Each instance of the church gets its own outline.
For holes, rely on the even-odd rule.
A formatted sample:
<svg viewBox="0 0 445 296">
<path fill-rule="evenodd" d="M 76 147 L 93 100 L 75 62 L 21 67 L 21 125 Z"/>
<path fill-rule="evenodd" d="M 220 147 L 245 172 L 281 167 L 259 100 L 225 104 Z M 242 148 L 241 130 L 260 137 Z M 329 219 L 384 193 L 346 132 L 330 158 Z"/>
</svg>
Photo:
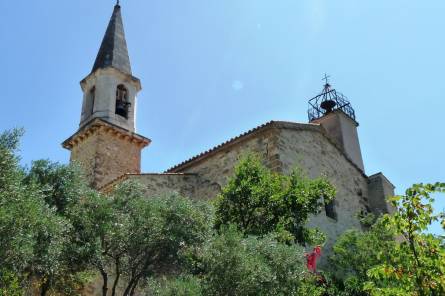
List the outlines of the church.
<svg viewBox="0 0 445 296">
<path fill-rule="evenodd" d="M 328 246 L 347 229 L 361 228 L 358 213 L 386 213 L 392 211 L 385 198 L 394 194 L 394 185 L 381 173 L 366 175 L 357 132 L 358 124 L 354 110 L 347 98 L 333 88 L 327 81 L 321 93 L 309 101 L 308 123 L 301 123 L 282 121 L 270 121 L 222 143 L 161 173 L 141 173 L 141 151 L 151 143 L 150 139 L 138 134 L 135 129 L 136 97 L 141 90 L 141 81 L 133 75 L 125 37 L 120 5 L 116 4 L 91 72 L 81 83 L 83 98 L 79 129 L 61 145 L 71 151 L 71 160 L 81 164 L 92 186 L 103 191 L 110 191 L 114 185 L 125 180 L 135 180 L 144 185 L 148 197 L 175 192 L 194 199 L 213 199 L 226 184 L 240 158 L 249 153 L 257 153 L 271 170 L 286 174 L 296 167 L 301 168 L 310 177 L 325 176 L 337 189 L 336 201 L 325 206 L 325 211 L 311 218 L 309 225 L 318 227 L 328 236 Z"/>
</svg>

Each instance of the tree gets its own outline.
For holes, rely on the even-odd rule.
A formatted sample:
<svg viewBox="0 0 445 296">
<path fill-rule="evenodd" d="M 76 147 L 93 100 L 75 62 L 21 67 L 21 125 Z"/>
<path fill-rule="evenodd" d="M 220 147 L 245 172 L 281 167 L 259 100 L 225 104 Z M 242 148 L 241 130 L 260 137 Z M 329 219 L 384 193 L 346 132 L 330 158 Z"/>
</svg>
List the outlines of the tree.
<svg viewBox="0 0 445 296">
<path fill-rule="evenodd" d="M 372 295 L 417 295 L 445 295 L 445 250 L 442 239 L 427 232 L 431 223 L 443 218 L 443 214 L 435 215 L 432 207 L 434 200 L 432 194 L 438 192 L 445 192 L 445 183 L 436 183 L 434 184 L 416 184 L 406 190 L 404 195 L 396 196 L 390 199 L 392 203 L 397 209 L 393 215 L 386 215 L 382 218 L 384 223 L 393 226 L 399 241 L 393 251 L 388 255 L 390 260 L 383 262 L 369 270 L 368 274 L 371 280 L 366 287 Z"/>
<path fill-rule="evenodd" d="M 24 180 L 26 184 L 35 184 L 39 186 L 42 193 L 45 197 L 45 201 L 51 208 L 55 208 L 58 214 L 68 217 L 71 216 L 69 212 L 72 207 L 79 203 L 84 195 L 91 193 L 92 189 L 87 186 L 87 182 L 80 167 L 76 164 L 64 165 L 46 160 L 39 160 L 33 162 L 31 167 Z"/>
<path fill-rule="evenodd" d="M 45 295 L 52 290 L 62 289 L 65 295 L 69 294 L 68 288 L 71 284 L 78 283 L 77 272 L 84 271 L 83 266 L 78 265 L 79 261 L 73 258 L 73 246 L 74 236 L 67 206 L 77 203 L 80 198 L 80 194 L 77 190 L 85 187 L 79 180 L 78 176 L 70 166 L 63 166 L 44 161 L 35 162 L 29 172 L 20 167 L 17 152 L 20 137 L 23 132 L 20 130 L 6 131 L 0 135 L 0 262 L 2 279 L 0 287 L 8 295 L 18 291 L 28 285 L 33 284 L 37 285 L 41 295 Z M 56 198 L 60 200 L 74 200 L 59 207 L 54 202 Z"/>
<path fill-rule="evenodd" d="M 434 214 L 432 205 L 434 200 L 431 194 L 445 191 L 445 183 L 437 183 L 435 184 L 417 184 L 406 190 L 405 195 L 397 196 L 390 199 L 396 210 L 393 214 L 381 216 L 368 232 L 348 231 L 339 238 L 334 247 L 334 254 L 331 259 L 331 269 L 343 276 L 337 278 L 337 284 L 344 295 L 445 295 L 445 247 L 442 239 L 427 232 L 428 228 L 433 222 L 444 218 L 443 214 Z"/>
<path fill-rule="evenodd" d="M 0 285 L 1 289 L 8 294 L 13 290 L 23 288 L 22 284 L 29 272 L 28 267 L 33 259 L 37 236 L 42 224 L 40 222 L 48 211 L 40 197 L 37 188 L 33 187 L 22 186 L 22 181 L 24 174 L 18 163 L 19 159 L 16 154 L 20 138 L 23 133 L 22 129 L 3 132 L 0 136 L 0 262 L 2 278 Z M 20 282 L 19 286 L 16 284 Z"/>
<path fill-rule="evenodd" d="M 78 243 L 81 229 L 73 227 L 73 221 L 79 218 L 75 210 L 87 195 L 98 195 L 93 189 L 89 188 L 81 170 L 77 165 L 64 165 L 46 160 L 39 160 L 33 162 L 23 181 L 25 185 L 38 187 L 46 204 L 53 212 L 53 220 L 47 222 L 47 227 L 53 227 L 52 231 L 40 235 L 35 250 L 35 259 L 33 263 L 33 275 L 42 281 L 41 288 L 46 289 L 61 290 L 65 295 L 73 292 L 82 285 L 84 274 L 87 270 L 92 257 L 85 252 L 85 246 Z"/>
<path fill-rule="evenodd" d="M 203 284 L 204 295 L 297 295 L 298 288 L 305 270 L 304 253 L 302 248 L 294 244 L 288 245 L 278 242 L 270 235 L 260 238 L 251 236 L 246 237 L 233 226 L 221 229 L 221 234 L 214 237 L 204 248 L 202 252 Z"/>
<path fill-rule="evenodd" d="M 186 252 L 189 258 L 189 267 L 188 271 L 190 274 L 159 281 L 152 288 L 156 295 L 189 295 L 193 296 L 204 295 L 214 296 L 231 295 L 306 295 L 302 281 L 306 274 L 304 252 L 302 247 L 292 243 L 288 244 L 277 242 L 273 235 L 267 235 L 263 237 L 247 236 L 237 230 L 235 225 L 221 227 L 220 233 L 215 233 L 204 245 L 191 249 Z"/>
<path fill-rule="evenodd" d="M 236 166 L 235 173 L 216 200 L 216 227 L 219 228 L 224 225 L 233 224 L 246 234 L 262 236 L 275 231 L 282 241 L 294 241 L 300 244 L 320 243 L 321 233 L 315 229 L 309 229 L 305 226 L 310 215 L 318 214 L 324 205 L 330 203 L 335 195 L 335 188 L 323 178 L 319 178 L 312 180 L 304 176 L 301 171 L 295 170 L 288 176 L 272 172 L 261 164 L 260 160 L 257 156 L 249 155 Z"/>
<path fill-rule="evenodd" d="M 149 289 L 150 295 L 159 296 L 199 296 L 203 295 L 202 287 L 201 286 L 201 282 L 198 277 L 190 275 L 182 275 L 160 280 L 154 280 L 149 283 Z"/>
<path fill-rule="evenodd" d="M 112 274 L 114 278 L 112 285 L 111 295 L 117 295 L 119 283 L 124 279 L 125 285 L 122 295 L 133 295 L 141 281 L 157 274 L 167 274 L 180 268 L 179 261 L 182 249 L 201 243 L 206 239 L 211 227 L 211 213 L 208 206 L 176 195 L 171 195 L 163 197 L 146 197 L 143 188 L 135 182 L 128 181 L 118 185 L 112 193 L 105 198 L 92 198 L 86 201 L 78 214 L 84 217 L 77 222 L 86 232 L 85 238 L 88 245 L 97 245 L 100 251 L 96 253 L 93 264 L 101 274 L 103 279 L 103 296 L 108 295 L 108 283 Z"/>
<path fill-rule="evenodd" d="M 339 287 L 338 295 L 364 296 L 368 295 L 364 288 L 365 284 L 370 280 L 368 273 L 369 269 L 390 259 L 388 255 L 393 253 L 397 243 L 394 229 L 391 225 L 386 223 L 381 219 L 375 221 L 375 218 L 369 217 L 365 218 L 374 222 L 366 232 L 355 229 L 346 231 L 338 238 L 333 248 L 333 253 L 329 259 L 330 268 L 334 273 L 335 283 Z"/>
</svg>

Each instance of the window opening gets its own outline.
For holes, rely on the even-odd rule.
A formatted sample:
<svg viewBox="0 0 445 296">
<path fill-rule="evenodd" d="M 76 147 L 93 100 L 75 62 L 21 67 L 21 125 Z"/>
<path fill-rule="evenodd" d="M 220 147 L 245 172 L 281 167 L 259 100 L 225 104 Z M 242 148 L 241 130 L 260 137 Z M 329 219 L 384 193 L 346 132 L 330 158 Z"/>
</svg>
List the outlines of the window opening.
<svg viewBox="0 0 445 296">
<path fill-rule="evenodd" d="M 96 90 L 94 85 L 90 91 L 90 114 L 93 114 L 94 113 L 95 97 L 95 92 Z"/>
<path fill-rule="evenodd" d="M 128 113 L 129 107 L 131 104 L 128 99 L 128 91 L 125 87 L 124 85 L 120 85 L 117 87 L 116 94 L 116 109 L 115 113 L 123 117 L 128 118 Z"/>
<path fill-rule="evenodd" d="M 337 220 L 337 214 L 335 208 L 335 202 L 334 200 L 330 202 L 325 204 L 325 210 L 326 216 L 332 219 Z"/>
</svg>

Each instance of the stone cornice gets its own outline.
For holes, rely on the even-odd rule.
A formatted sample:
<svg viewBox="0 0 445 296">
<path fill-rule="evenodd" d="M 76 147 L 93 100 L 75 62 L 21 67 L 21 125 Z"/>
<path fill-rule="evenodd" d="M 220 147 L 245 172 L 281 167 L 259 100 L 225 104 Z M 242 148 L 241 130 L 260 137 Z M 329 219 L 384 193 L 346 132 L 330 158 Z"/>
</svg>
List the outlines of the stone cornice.
<svg viewBox="0 0 445 296">
<path fill-rule="evenodd" d="M 341 109 L 337 109 L 319 118 L 312 121 L 310 122 L 314 124 L 319 124 L 325 119 L 332 116 L 337 115 L 341 115 L 351 122 L 357 127 L 359 126 L 359 123 L 355 120 L 349 116 L 343 111 Z"/>
<path fill-rule="evenodd" d="M 81 143 L 92 135 L 99 132 L 108 133 L 118 138 L 123 139 L 132 143 L 140 147 L 141 149 L 147 146 L 151 143 L 151 140 L 135 133 L 126 130 L 122 128 L 98 118 L 96 118 L 90 122 L 85 125 L 80 129 L 72 136 L 63 142 L 62 145 L 65 149 L 72 150 L 76 146 Z"/>
<path fill-rule="evenodd" d="M 101 75 L 115 75 L 121 79 L 123 81 L 129 82 L 135 86 L 138 92 L 142 89 L 141 83 L 139 79 L 136 77 L 132 75 L 125 73 L 120 70 L 110 66 L 110 67 L 98 69 L 91 73 L 80 82 L 81 87 L 84 92 L 85 90 L 85 86 L 87 85 L 87 81 Z"/>
</svg>

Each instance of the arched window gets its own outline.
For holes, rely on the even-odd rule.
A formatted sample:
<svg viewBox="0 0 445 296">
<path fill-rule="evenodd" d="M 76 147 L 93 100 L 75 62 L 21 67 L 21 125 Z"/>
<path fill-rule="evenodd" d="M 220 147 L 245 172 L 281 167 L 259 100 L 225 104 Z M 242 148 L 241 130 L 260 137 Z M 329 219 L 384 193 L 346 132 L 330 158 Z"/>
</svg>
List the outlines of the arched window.
<svg viewBox="0 0 445 296">
<path fill-rule="evenodd" d="M 128 91 L 125 86 L 121 84 L 117 86 L 116 93 L 116 108 L 115 113 L 123 117 L 128 118 L 128 111 L 129 107 L 131 104 L 129 101 L 128 95 Z"/>
</svg>

